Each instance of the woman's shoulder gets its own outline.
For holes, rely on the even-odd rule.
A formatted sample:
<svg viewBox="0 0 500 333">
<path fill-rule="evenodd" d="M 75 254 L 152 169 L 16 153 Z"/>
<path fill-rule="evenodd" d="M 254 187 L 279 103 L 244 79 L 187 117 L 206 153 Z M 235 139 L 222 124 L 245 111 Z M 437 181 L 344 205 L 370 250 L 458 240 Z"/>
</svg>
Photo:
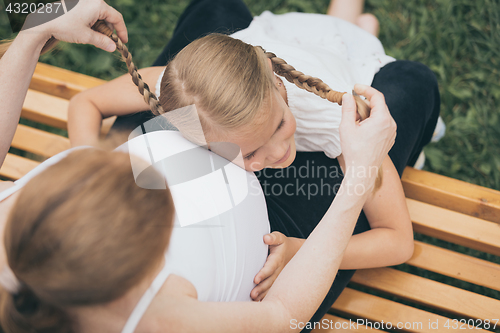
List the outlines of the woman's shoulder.
<svg viewBox="0 0 500 333">
<path fill-rule="evenodd" d="M 186 311 L 183 309 L 190 309 L 187 305 L 197 300 L 197 295 L 195 287 L 186 279 L 174 274 L 170 274 L 163 284 L 154 298 L 148 306 L 134 330 L 134 332 L 170 332 L 165 330 L 166 326 L 170 328 L 179 326 L 185 318 L 185 317 L 195 315 L 194 311 Z"/>
</svg>

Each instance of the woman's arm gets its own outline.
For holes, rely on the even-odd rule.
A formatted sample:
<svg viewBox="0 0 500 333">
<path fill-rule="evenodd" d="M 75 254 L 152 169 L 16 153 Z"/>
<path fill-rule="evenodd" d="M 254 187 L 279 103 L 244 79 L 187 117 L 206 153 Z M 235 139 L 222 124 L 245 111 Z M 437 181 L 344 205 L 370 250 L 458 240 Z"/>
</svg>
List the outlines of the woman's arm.
<svg viewBox="0 0 500 333">
<path fill-rule="evenodd" d="M 102 120 L 111 116 L 130 114 L 150 109 L 149 107 L 133 82 L 129 73 L 104 84 L 84 91 L 74 96 L 70 101 L 68 112 L 68 130 L 71 146 L 92 145 L 97 145 L 102 122 Z M 165 67 L 152 67 L 139 70 L 141 76 L 151 89 L 155 86 L 159 76 Z"/>
<path fill-rule="evenodd" d="M 0 60 L 0 105 L 3 105 L 0 109 L 0 166 L 2 165 L 11 143 L 19 120 L 24 100 L 40 53 L 43 46 L 50 36 L 45 34 L 33 33 L 22 31 L 15 39 L 5 54 Z"/>
<path fill-rule="evenodd" d="M 170 295 L 164 299 L 168 303 L 156 304 L 150 310 L 163 320 L 157 323 L 158 327 L 167 327 L 176 332 L 287 332 L 294 331 L 294 323 L 307 322 L 312 316 L 324 298 L 333 281 L 341 261 L 343 252 L 353 229 L 364 202 L 373 186 L 375 176 L 363 179 L 347 173 L 340 189 L 341 193 L 337 196 L 321 221 L 300 249 L 280 274 L 262 302 L 220 303 L 198 302 L 195 297 L 188 297 L 184 295 Z M 355 191 L 356 186 L 366 188 L 366 191 Z"/>
</svg>

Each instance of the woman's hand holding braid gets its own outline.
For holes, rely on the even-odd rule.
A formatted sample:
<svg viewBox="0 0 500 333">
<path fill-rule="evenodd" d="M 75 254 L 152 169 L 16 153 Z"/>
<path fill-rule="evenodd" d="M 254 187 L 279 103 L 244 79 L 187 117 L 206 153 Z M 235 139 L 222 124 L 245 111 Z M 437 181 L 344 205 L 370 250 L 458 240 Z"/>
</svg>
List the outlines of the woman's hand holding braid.
<svg viewBox="0 0 500 333">
<path fill-rule="evenodd" d="M 118 35 L 124 43 L 128 41 L 127 30 L 121 14 L 102 0 L 79 0 L 78 4 L 72 9 L 65 14 L 53 20 L 26 30 L 29 34 L 39 33 L 47 39 L 53 37 L 58 40 L 73 43 L 86 44 L 90 44 L 109 52 L 113 52 L 116 48 L 116 44 L 106 36 L 91 29 L 91 27 L 99 20 L 105 20 L 111 28 L 116 30 Z M 34 13 L 29 15 L 25 23 L 25 27 L 32 25 L 31 22 L 35 21 L 39 22 L 43 20 L 39 13 Z"/>
<path fill-rule="evenodd" d="M 375 177 L 377 173 L 369 169 L 373 167 L 379 168 L 395 141 L 396 135 L 396 123 L 390 114 L 384 98 L 383 94 L 371 87 L 364 85 L 357 84 L 355 87 L 355 92 L 366 97 L 368 102 L 371 107 L 371 113 L 369 117 L 360 123 L 356 123 L 356 105 L 352 96 L 346 93 L 343 97 L 342 112 L 342 120 L 340 126 L 340 137 L 342 152 L 345 162 L 346 168 L 345 172 L 348 173 L 350 169 L 357 174 L 364 174 L 357 171 L 366 171 L 367 175 Z"/>
</svg>

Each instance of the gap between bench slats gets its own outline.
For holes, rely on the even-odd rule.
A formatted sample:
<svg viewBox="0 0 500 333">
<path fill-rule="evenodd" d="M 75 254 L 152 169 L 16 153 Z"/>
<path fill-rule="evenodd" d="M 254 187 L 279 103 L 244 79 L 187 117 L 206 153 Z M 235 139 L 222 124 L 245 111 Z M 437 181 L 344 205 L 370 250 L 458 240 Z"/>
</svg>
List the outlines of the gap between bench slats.
<svg viewBox="0 0 500 333">
<path fill-rule="evenodd" d="M 350 321 L 330 314 L 326 314 L 319 323 L 323 324 L 326 319 L 326 324 L 318 328 L 311 331 L 311 333 L 316 333 L 320 332 L 324 333 L 343 332 L 353 333 L 372 332 L 386 332 L 362 325 L 357 325 L 356 320 Z"/>
<path fill-rule="evenodd" d="M 445 284 L 401 271 L 390 268 L 379 268 L 373 269 L 358 270 L 351 280 L 353 283 L 377 290 L 395 296 L 432 308 L 440 310 L 460 316 L 477 319 L 489 319 L 496 318 L 500 312 L 500 301 L 498 300 Z"/>
<path fill-rule="evenodd" d="M 407 264 L 450 277 L 492 289 L 500 291 L 500 265 L 487 261 L 425 243 L 419 241 L 415 241 L 415 249 L 412 258 L 405 263 Z"/>
<path fill-rule="evenodd" d="M 349 317 L 358 318 L 365 318 L 377 322 L 392 323 L 394 329 L 399 322 L 403 325 L 407 325 L 406 329 L 402 329 L 403 332 L 423 332 L 427 333 L 444 332 L 463 332 L 464 329 L 453 329 L 452 322 L 449 318 L 415 308 L 376 296 L 364 293 L 350 288 L 345 288 L 331 309 L 335 313 Z M 440 328 L 438 330 L 429 328 L 429 323 L 433 323 L 437 321 Z M 476 332 L 488 332 L 484 330 L 475 328 L 466 328 L 465 330 L 472 330 Z M 447 321 L 450 325 L 449 329 L 444 326 Z M 387 329 L 387 325 L 383 328 L 380 329 Z"/>
<path fill-rule="evenodd" d="M 454 243 L 485 252 L 500 256 L 500 225 L 494 222 L 487 221 L 467 215 L 411 199 L 406 199 L 407 203 L 413 225 L 414 231 L 420 233 Z"/>
<path fill-rule="evenodd" d="M 495 190 L 490 189 L 451 178 L 429 172 L 407 167 L 404 172 L 402 177 L 402 181 L 406 197 L 476 217 L 495 222 L 500 223 L 500 192 Z"/>
<path fill-rule="evenodd" d="M 2 166 L 0 170 L 0 176 L 13 180 L 17 180 L 27 173 L 39 164 L 39 162 L 32 161 L 32 160 L 9 153 L 6 157 Z"/>
</svg>

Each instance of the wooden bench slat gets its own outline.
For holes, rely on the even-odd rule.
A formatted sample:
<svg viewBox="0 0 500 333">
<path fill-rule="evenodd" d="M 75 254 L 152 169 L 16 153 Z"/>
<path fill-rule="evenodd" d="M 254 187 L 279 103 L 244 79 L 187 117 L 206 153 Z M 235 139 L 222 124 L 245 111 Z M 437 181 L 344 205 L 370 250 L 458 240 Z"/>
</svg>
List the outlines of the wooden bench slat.
<svg viewBox="0 0 500 333">
<path fill-rule="evenodd" d="M 50 157 L 58 153 L 70 148 L 70 143 L 68 138 L 23 125 L 19 124 L 16 130 L 11 146 L 16 148 L 36 154 L 46 157 Z"/>
<path fill-rule="evenodd" d="M 400 323 L 404 326 L 406 323 L 407 327 L 400 330 L 404 332 L 422 332 L 426 333 L 445 332 L 463 332 L 463 329 L 453 329 L 452 325 L 449 329 L 443 326 L 448 319 L 450 324 L 452 324 L 451 319 L 432 313 L 406 305 L 402 304 L 376 296 L 364 293 L 350 288 L 346 288 L 333 305 L 331 309 L 335 312 L 350 317 L 363 318 L 380 323 L 383 321 L 387 324 L 389 321 L 395 327 Z M 429 323 L 433 323 L 438 322 L 438 330 L 429 327 Z M 473 328 L 465 328 L 478 332 L 488 332 L 484 330 Z M 376 325 L 372 327 L 378 328 Z M 387 325 L 383 328 L 387 329 Z"/>
<path fill-rule="evenodd" d="M 72 97 L 85 89 L 84 87 L 67 82 L 51 78 L 41 75 L 34 73 L 29 88 L 37 91 L 42 92 L 69 100 Z"/>
<path fill-rule="evenodd" d="M 21 117 L 37 122 L 58 128 L 67 129 L 67 110 L 69 102 L 62 98 L 49 95 L 44 93 L 29 89 L 22 110 Z"/>
<path fill-rule="evenodd" d="M 319 328 L 311 330 L 311 333 L 316 333 L 320 332 L 325 333 L 348 332 L 348 333 L 377 332 L 384 332 L 386 331 L 379 330 L 362 325 L 357 325 L 355 320 L 351 321 L 330 314 L 326 314 L 320 323 L 322 323 L 326 319 L 327 323 Z"/>
<path fill-rule="evenodd" d="M 496 318 L 500 312 L 500 301 L 465 290 L 435 281 L 390 268 L 378 268 L 376 269 L 370 269 L 358 270 L 351 280 L 353 283 L 367 287 L 423 305 L 469 318 L 482 319 L 489 319 Z"/>
<path fill-rule="evenodd" d="M 406 197 L 431 204 L 476 217 L 495 222 L 500 223 L 500 192 L 473 184 L 429 172 L 407 167 L 402 176 L 402 181 Z"/>
<path fill-rule="evenodd" d="M 484 220 L 460 213 L 411 199 L 407 199 L 407 203 L 413 225 L 414 231 L 420 233 L 478 250 L 500 256 L 500 228 L 497 223 Z"/>
<path fill-rule="evenodd" d="M 69 99 L 79 92 L 102 84 L 106 81 L 86 75 L 74 72 L 53 66 L 41 63 L 38 63 L 36 68 L 29 88 L 42 92 L 67 99 Z"/>
<path fill-rule="evenodd" d="M 33 161 L 26 158 L 15 155 L 9 153 L 6 157 L 2 166 L 0 170 L 0 176 L 5 177 L 12 180 L 16 180 L 20 178 L 30 171 L 39 164 L 39 162 Z"/>
<path fill-rule="evenodd" d="M 74 72 L 42 63 L 37 63 L 33 77 L 30 84 L 30 89 L 36 91 L 68 100 L 75 95 L 80 92 L 93 87 L 98 86 L 106 82 L 106 81 L 86 75 Z M 65 117 L 62 117 L 58 109 L 55 121 L 57 126 L 51 125 L 54 120 L 50 119 L 48 124 L 52 126 L 65 129 L 67 125 L 61 122 L 67 122 L 67 104 L 64 108 Z M 101 135 L 106 136 L 117 117 L 111 117 L 103 120 Z M 41 119 L 31 113 L 27 113 L 32 120 Z M 40 116 L 42 119 L 46 119 L 46 115 L 42 112 Z M 38 109 L 30 109 L 34 113 L 40 113 Z"/>
<path fill-rule="evenodd" d="M 415 241 L 415 249 L 412 258 L 406 262 L 407 264 L 457 279 L 500 291 L 500 265 L 487 261 L 456 252 L 418 241 Z"/>
</svg>

